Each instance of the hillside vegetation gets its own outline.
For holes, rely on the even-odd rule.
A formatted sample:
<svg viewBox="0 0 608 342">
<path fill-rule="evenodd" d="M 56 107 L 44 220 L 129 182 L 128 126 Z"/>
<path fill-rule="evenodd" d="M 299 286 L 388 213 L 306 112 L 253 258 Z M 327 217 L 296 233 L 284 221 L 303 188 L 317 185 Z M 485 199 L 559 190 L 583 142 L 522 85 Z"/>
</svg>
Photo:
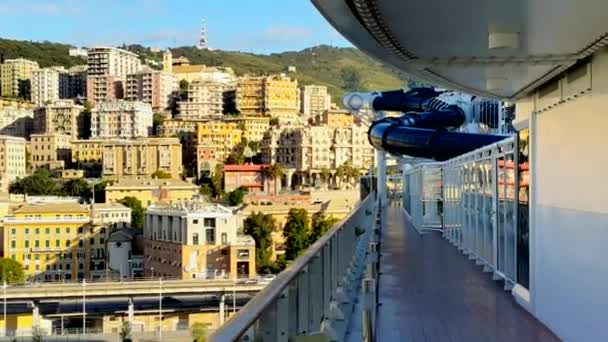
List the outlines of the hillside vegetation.
<svg viewBox="0 0 608 342">
<path fill-rule="evenodd" d="M 327 86 L 334 102 L 339 103 L 343 92 L 350 90 L 384 90 L 402 87 L 406 82 L 405 78 L 365 55 L 355 48 L 339 48 L 322 45 L 298 51 L 294 51 L 264 55 L 241 52 L 214 50 L 199 50 L 194 47 L 179 47 L 172 49 L 173 57 L 185 56 L 194 64 L 204 64 L 210 66 L 224 66 L 231 67 L 239 75 L 250 74 L 261 75 L 286 72 L 288 66 L 296 66 L 296 72 L 288 74 L 297 79 L 300 85 L 314 84 Z M 70 45 L 47 42 L 35 42 L 0 39 L 0 56 L 6 59 L 21 57 L 37 61 L 43 67 L 58 65 L 68 67 L 87 62 L 79 57 L 69 57 L 68 52 Z M 128 45 L 122 47 L 140 54 L 142 61 L 150 60 L 158 62 L 162 62 L 162 52 L 151 52 L 149 48 L 138 45 Z"/>
</svg>

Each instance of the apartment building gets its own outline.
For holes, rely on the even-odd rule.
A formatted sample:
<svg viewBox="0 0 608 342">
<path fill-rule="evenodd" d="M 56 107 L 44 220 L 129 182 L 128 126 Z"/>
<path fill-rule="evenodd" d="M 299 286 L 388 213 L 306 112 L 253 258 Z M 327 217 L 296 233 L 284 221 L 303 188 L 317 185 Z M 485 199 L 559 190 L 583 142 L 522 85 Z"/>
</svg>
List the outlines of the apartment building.
<svg viewBox="0 0 608 342">
<path fill-rule="evenodd" d="M 247 76 L 239 78 L 236 93 L 236 106 L 240 114 L 247 116 L 266 116 L 279 117 L 285 114 L 294 113 L 298 113 L 300 106 L 300 98 L 297 80 L 294 80 L 284 75 L 272 75 L 274 76 L 255 77 Z"/>
<path fill-rule="evenodd" d="M 84 140 L 72 140 L 71 147 L 71 159 L 73 164 L 78 165 L 79 168 L 87 168 L 95 166 L 101 167 L 104 142 L 111 142 L 111 140 L 103 139 L 86 139 Z"/>
<path fill-rule="evenodd" d="M 37 62 L 21 58 L 15 59 L 7 59 L 0 66 L 0 95 L 3 97 L 17 97 L 28 100 L 31 100 L 31 80 L 33 71 L 38 69 L 39 67 Z"/>
<path fill-rule="evenodd" d="M 303 114 L 305 118 L 310 118 L 321 114 L 325 111 L 330 109 L 331 105 L 331 96 L 328 94 L 326 86 L 308 85 L 301 88 L 301 95 L 300 110 Z"/>
<path fill-rule="evenodd" d="M 68 135 L 73 139 L 83 138 L 87 133 L 85 118 L 83 112 L 85 108 L 71 100 L 58 100 L 52 103 L 46 104 L 36 109 L 34 115 L 34 132 L 39 133 L 50 133 L 54 132 Z"/>
<path fill-rule="evenodd" d="M 8 182 L 12 182 L 18 178 L 26 176 L 26 140 L 21 137 L 5 136 L 7 135 L 0 135 L 0 178 Z"/>
<path fill-rule="evenodd" d="M 148 208 L 145 213 L 144 230 L 144 271 L 146 276 L 154 276 L 177 277 L 181 279 L 229 277 L 233 279 L 238 278 L 250 278 L 256 276 L 255 257 L 255 243 L 251 237 L 238 235 L 238 231 L 242 225 L 241 219 L 230 210 L 219 205 L 201 201 L 189 201 L 176 203 L 172 205 L 155 205 Z"/>
<path fill-rule="evenodd" d="M 124 81 L 120 76 L 108 75 L 88 75 L 86 82 L 86 99 L 92 104 L 115 100 L 124 98 Z"/>
<path fill-rule="evenodd" d="M 41 134 L 32 134 L 30 138 L 30 146 L 31 164 L 33 169 L 42 168 L 46 168 L 52 170 L 64 168 L 71 159 L 71 136 L 69 135 L 57 133 L 45 133 Z"/>
<path fill-rule="evenodd" d="M 265 135 L 261 143 L 262 161 L 267 164 L 278 163 L 287 169 L 293 169 L 297 171 L 303 171 L 328 169 L 333 170 L 348 161 L 356 168 L 367 169 L 374 164 L 374 151 L 367 141 L 367 126 L 353 125 L 347 128 L 336 128 L 325 126 L 313 126 L 294 128 L 271 128 Z"/>
<path fill-rule="evenodd" d="M 154 179 L 147 177 L 126 177 L 115 180 L 111 185 L 106 186 L 106 202 L 113 203 L 127 196 L 136 197 L 141 201 L 144 208 L 149 206 L 158 202 L 172 203 L 190 200 L 198 193 L 198 186 L 179 179 Z"/>
<path fill-rule="evenodd" d="M 204 65 L 192 65 L 189 60 L 185 57 L 179 57 L 175 59 L 173 57 L 171 51 L 168 49 L 163 52 L 163 71 L 167 73 L 172 73 L 176 76 L 177 82 L 184 80 L 190 83 L 200 78 L 201 72 L 207 67 Z"/>
<path fill-rule="evenodd" d="M 91 138 L 120 138 L 127 139 L 141 137 L 146 137 L 152 133 L 153 113 L 150 104 L 146 103 L 118 100 L 108 102 L 98 103 L 93 107 L 91 115 Z"/>
<path fill-rule="evenodd" d="M 181 177 L 182 171 L 182 149 L 178 138 L 141 138 L 133 140 L 109 140 L 103 144 L 102 157 L 102 172 L 105 177 L 116 179 L 121 177 L 136 176 L 150 176 L 157 171 L 163 171 L 169 173 L 173 179 L 177 179 Z"/>
<path fill-rule="evenodd" d="M 58 202 L 26 203 L 17 208 L 12 215 L 7 216 L 4 220 L 3 249 L 4 256 L 12 259 L 22 264 L 27 279 L 36 281 L 45 280 L 66 281 L 89 278 L 90 274 L 90 253 L 89 242 L 90 234 L 89 229 L 91 221 L 88 206 L 73 202 L 63 201 Z"/>
<path fill-rule="evenodd" d="M 198 167 L 197 168 L 199 175 L 205 168 L 203 164 L 210 161 L 217 162 L 224 162 L 242 140 L 242 132 L 235 123 L 222 121 L 210 121 L 208 122 L 199 122 L 197 125 L 197 134 L 196 139 L 197 153 L 196 151 Z"/>
<path fill-rule="evenodd" d="M 332 109 L 330 110 L 326 110 L 321 113 L 314 116 L 312 121 L 315 125 L 326 126 L 334 128 L 347 128 L 353 126 L 357 122 L 356 118 L 349 112 L 344 110 L 336 109 Z"/>
<path fill-rule="evenodd" d="M 43 68 L 32 71 L 31 86 L 31 99 L 34 104 L 38 106 L 41 106 L 47 103 L 51 103 L 57 101 L 59 98 L 59 76 L 61 68 L 51 67 L 53 68 Z"/>
<path fill-rule="evenodd" d="M 193 176 L 196 171 L 196 138 L 197 126 L 200 120 L 189 120 L 169 119 L 165 119 L 161 125 L 157 127 L 157 134 L 162 137 L 176 137 L 180 140 L 182 147 L 182 160 L 184 164 L 184 171 L 187 176 Z"/>
<path fill-rule="evenodd" d="M 234 100 L 234 85 L 219 81 L 209 80 L 196 80 L 188 84 L 187 100 L 178 102 L 179 108 L 179 113 L 176 118 L 187 120 L 216 119 L 222 118 L 224 113 L 227 113 L 229 108 Z"/>
<path fill-rule="evenodd" d="M 93 203 L 90 210 L 91 220 L 91 224 L 89 228 L 89 238 L 88 245 L 90 252 L 90 258 L 89 262 L 91 278 L 96 279 L 104 277 L 109 267 L 109 246 L 110 238 L 113 232 L 130 227 L 131 223 L 131 209 L 119 203 Z M 105 264 L 108 259 L 108 265 Z"/>
<path fill-rule="evenodd" d="M 76 65 L 67 70 L 60 71 L 59 76 L 59 99 L 74 99 L 87 97 L 87 65 Z"/>
<path fill-rule="evenodd" d="M 27 138 L 32 133 L 33 127 L 33 123 L 34 105 L 30 102 L 22 101 L 14 99 L 4 99 L 0 98 L 0 134 L 5 135 Z"/>
<path fill-rule="evenodd" d="M 99 76 L 104 75 L 119 76 L 124 82 L 128 74 L 133 74 L 141 69 L 141 62 L 137 54 L 121 49 L 110 47 L 96 47 L 88 50 L 88 55 L 87 59 L 89 76 Z"/>
<path fill-rule="evenodd" d="M 146 67 L 141 70 L 127 75 L 125 95 L 125 99 L 131 101 L 138 101 L 150 104 L 154 112 L 158 112 L 166 110 L 170 104 L 173 92 L 177 89 L 177 82 L 175 77 L 172 73 L 168 73 L 161 71 L 154 70 L 148 67 Z"/>
<path fill-rule="evenodd" d="M 235 123 L 238 128 L 242 130 L 242 137 L 248 141 L 261 141 L 263 138 L 265 132 L 269 129 L 270 125 L 270 117 L 248 116 L 238 116 L 233 118 L 226 118 L 225 121 Z"/>
</svg>

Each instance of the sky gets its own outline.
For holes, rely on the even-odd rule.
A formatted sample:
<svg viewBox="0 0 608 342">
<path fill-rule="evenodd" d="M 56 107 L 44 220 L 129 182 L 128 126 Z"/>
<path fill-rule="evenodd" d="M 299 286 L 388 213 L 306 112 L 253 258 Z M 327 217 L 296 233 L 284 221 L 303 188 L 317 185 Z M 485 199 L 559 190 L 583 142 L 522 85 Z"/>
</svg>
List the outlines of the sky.
<svg viewBox="0 0 608 342">
<path fill-rule="evenodd" d="M 135 44 L 162 48 L 197 44 L 200 35 L 201 21 L 205 20 L 209 47 L 216 49 L 262 53 L 268 53 L 297 50 L 320 44 L 328 44 L 336 46 L 351 46 L 324 19 L 309 0 L 0 0 L 0 37 L 23 40 L 60 42 L 80 46 Z"/>
</svg>

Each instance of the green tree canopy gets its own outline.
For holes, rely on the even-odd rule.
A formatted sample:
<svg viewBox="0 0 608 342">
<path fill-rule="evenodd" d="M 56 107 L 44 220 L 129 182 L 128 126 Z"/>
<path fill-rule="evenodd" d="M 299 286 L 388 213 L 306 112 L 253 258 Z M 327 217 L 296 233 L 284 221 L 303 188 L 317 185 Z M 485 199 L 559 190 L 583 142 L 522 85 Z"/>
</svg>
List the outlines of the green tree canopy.
<svg viewBox="0 0 608 342">
<path fill-rule="evenodd" d="M 107 188 L 108 182 L 106 181 L 101 181 L 103 182 L 96 183 L 94 187 L 94 197 L 95 203 L 105 203 L 106 199 L 105 192 L 106 186 Z"/>
<path fill-rule="evenodd" d="M 170 173 L 163 170 L 158 170 L 151 174 L 152 179 L 153 178 L 162 179 L 169 179 L 171 178 L 171 174 Z"/>
<path fill-rule="evenodd" d="M 128 207 L 132 210 L 131 217 L 132 215 L 131 227 L 134 228 L 143 230 L 143 222 L 144 210 L 141 201 L 134 197 L 128 196 L 118 200 L 118 202 Z"/>
<path fill-rule="evenodd" d="M 362 85 L 362 78 L 360 72 L 356 68 L 348 66 L 342 69 L 341 71 L 342 87 L 347 91 L 361 91 L 365 90 Z"/>
<path fill-rule="evenodd" d="M 226 199 L 230 206 L 237 206 L 242 204 L 243 203 L 244 197 L 247 191 L 245 188 L 241 187 L 230 192 L 226 195 Z"/>
<path fill-rule="evenodd" d="M 5 281 L 9 283 L 24 282 L 24 270 L 22 265 L 18 262 L 9 258 L 0 258 L 0 281 L 4 282 Z"/>
<path fill-rule="evenodd" d="M 188 90 L 189 82 L 187 80 L 183 79 L 179 81 L 179 89 L 184 92 Z"/>
<path fill-rule="evenodd" d="M 61 189 L 56 181 L 51 176 L 51 172 L 45 169 L 37 169 L 32 175 L 18 179 L 10 185 L 9 190 L 10 193 L 15 193 L 33 195 L 61 195 Z"/>
<path fill-rule="evenodd" d="M 265 170 L 265 173 L 266 177 L 274 181 L 274 194 L 278 193 L 277 192 L 277 183 L 285 173 L 281 165 L 276 163 L 275 163 L 271 165 Z"/>
<path fill-rule="evenodd" d="M 153 131 L 152 131 L 155 135 L 159 133 L 159 126 L 161 126 L 163 124 L 165 117 L 163 113 L 154 113 L 153 116 Z"/>
<path fill-rule="evenodd" d="M 286 240 L 286 250 L 285 255 L 287 260 L 293 260 L 304 250 L 309 246 L 309 236 L 310 224 L 307 210 L 300 208 L 291 208 L 288 214 L 287 220 L 283 229 L 283 235 Z"/>
<path fill-rule="evenodd" d="M 262 274 L 265 273 L 270 273 L 271 262 L 270 262 L 272 242 L 271 233 L 276 230 L 276 221 L 271 215 L 260 212 L 254 212 L 247 217 L 244 222 L 244 233 L 251 236 L 254 240 L 256 244 L 256 262 L 257 272 Z"/>
<path fill-rule="evenodd" d="M 312 229 L 309 236 L 309 240 L 310 244 L 314 243 L 314 242 L 332 228 L 339 220 L 333 217 L 327 217 L 324 215 L 320 215 L 314 219 Z"/>
<path fill-rule="evenodd" d="M 331 173 L 329 169 L 325 168 L 323 168 L 320 173 L 320 179 L 323 183 L 327 183 L 328 182 L 331 175 Z"/>
<path fill-rule="evenodd" d="M 82 178 L 78 178 L 76 179 L 72 179 L 67 182 L 63 185 L 62 190 L 65 195 L 74 196 L 78 196 L 88 200 L 92 198 L 92 191 L 91 187 L 88 182 Z"/>
</svg>

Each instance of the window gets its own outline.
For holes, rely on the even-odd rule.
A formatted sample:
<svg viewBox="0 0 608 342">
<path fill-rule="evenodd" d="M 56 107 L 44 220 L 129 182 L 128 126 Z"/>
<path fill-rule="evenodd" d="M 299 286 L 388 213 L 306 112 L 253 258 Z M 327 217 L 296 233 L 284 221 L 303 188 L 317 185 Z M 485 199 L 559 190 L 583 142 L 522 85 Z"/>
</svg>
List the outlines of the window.
<svg viewBox="0 0 608 342">
<path fill-rule="evenodd" d="M 36 248 L 40 247 L 40 245 L 39 240 L 35 240 L 35 244 L 34 247 Z"/>
<path fill-rule="evenodd" d="M 222 234 L 221 232 L 221 241 L 222 245 L 226 245 L 227 243 L 227 233 L 223 232 Z"/>
<path fill-rule="evenodd" d="M 25 234 L 29 234 L 29 228 L 25 228 Z"/>
<path fill-rule="evenodd" d="M 38 254 L 34 254 L 34 259 L 36 260 L 40 260 L 40 255 Z"/>
<path fill-rule="evenodd" d="M 193 245 L 198 245 L 199 243 L 199 238 L 198 233 L 193 233 Z"/>
<path fill-rule="evenodd" d="M 90 238 L 90 244 L 93 245 L 95 244 L 95 239 L 94 238 Z"/>
<path fill-rule="evenodd" d="M 39 228 L 35 228 L 35 234 L 40 234 L 40 229 Z"/>
<path fill-rule="evenodd" d="M 205 218 L 204 221 L 204 226 L 207 227 L 216 227 L 216 222 L 215 218 Z"/>
<path fill-rule="evenodd" d="M 206 240 L 207 244 L 215 244 L 215 229 L 206 229 Z"/>
<path fill-rule="evenodd" d="M 50 247 L 50 241 L 49 240 L 45 240 L 45 247 L 48 248 Z"/>
<path fill-rule="evenodd" d="M 16 235 L 16 230 L 14 227 L 12 230 L 11 228 L 11 233 L 12 235 Z"/>
<path fill-rule="evenodd" d="M 69 263 L 68 263 L 65 265 L 65 269 L 68 270 L 72 269 L 71 268 L 71 264 Z"/>
<path fill-rule="evenodd" d="M 60 229 L 58 226 L 55 230 L 56 234 L 60 234 Z"/>
<path fill-rule="evenodd" d="M 79 269 L 84 269 L 84 264 L 83 263 L 79 263 L 78 265 Z"/>
<path fill-rule="evenodd" d="M 69 247 L 71 245 L 71 241 L 69 239 L 65 241 L 65 247 Z"/>
<path fill-rule="evenodd" d="M 83 228 L 81 227 L 78 228 L 78 232 L 80 235 L 83 231 Z"/>
<path fill-rule="evenodd" d="M 16 248 L 16 242 L 17 241 L 13 240 L 11 242 L 11 248 Z"/>
<path fill-rule="evenodd" d="M 100 238 L 99 241 L 100 244 L 104 244 L 105 243 L 105 239 L 104 238 Z"/>
<path fill-rule="evenodd" d="M 69 235 L 70 231 L 70 228 L 68 228 L 70 227 L 66 228 L 66 233 L 68 233 Z"/>
<path fill-rule="evenodd" d="M 48 228 L 45 228 L 45 234 L 50 234 L 50 228 L 46 227 Z"/>
<path fill-rule="evenodd" d="M 55 243 L 55 247 L 60 247 L 61 245 L 60 240 L 56 240 Z"/>
<path fill-rule="evenodd" d="M 239 249 L 238 252 L 238 258 L 249 258 L 249 250 L 245 249 Z"/>
<path fill-rule="evenodd" d="M 84 243 L 83 245 L 83 240 L 79 240 L 78 243 L 78 247 L 83 247 Z"/>
<path fill-rule="evenodd" d="M 199 220 L 197 219 L 193 219 L 193 224 L 198 224 L 199 222 Z"/>
</svg>

